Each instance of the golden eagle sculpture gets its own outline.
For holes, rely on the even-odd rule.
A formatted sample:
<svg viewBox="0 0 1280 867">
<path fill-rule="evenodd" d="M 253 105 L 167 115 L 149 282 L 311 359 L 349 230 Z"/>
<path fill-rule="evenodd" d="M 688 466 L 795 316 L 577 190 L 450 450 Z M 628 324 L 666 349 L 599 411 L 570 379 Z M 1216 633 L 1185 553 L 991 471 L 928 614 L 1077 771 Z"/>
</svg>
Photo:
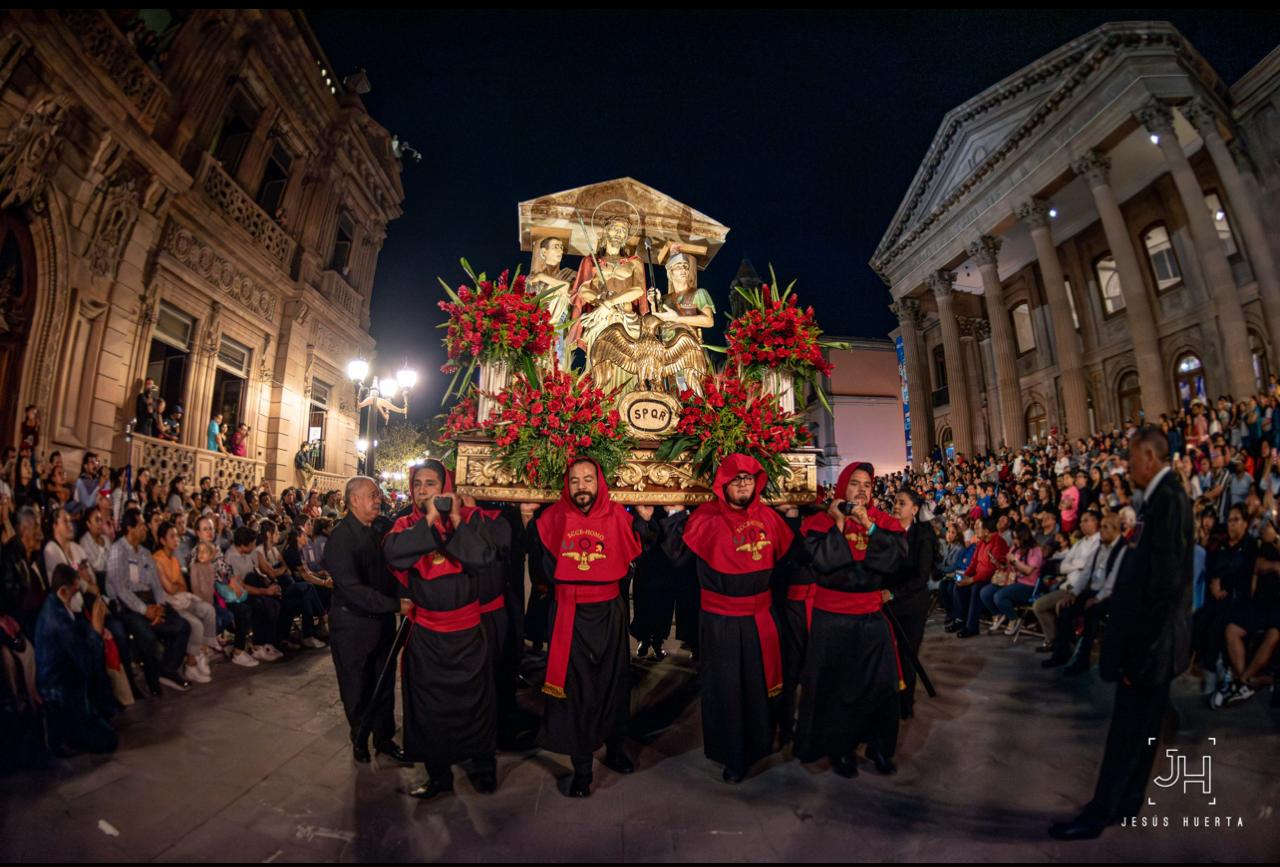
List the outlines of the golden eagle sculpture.
<svg viewBox="0 0 1280 867">
<path fill-rule="evenodd" d="M 692 329 L 681 326 L 670 327 L 663 333 L 664 321 L 651 313 L 641 317 L 639 337 L 632 339 L 621 322 L 603 329 L 589 350 L 590 371 L 596 385 L 606 390 L 617 389 L 622 393 L 643 389 L 672 391 L 684 386 L 701 393 L 701 381 L 708 371 L 708 363 L 699 338 Z"/>
</svg>

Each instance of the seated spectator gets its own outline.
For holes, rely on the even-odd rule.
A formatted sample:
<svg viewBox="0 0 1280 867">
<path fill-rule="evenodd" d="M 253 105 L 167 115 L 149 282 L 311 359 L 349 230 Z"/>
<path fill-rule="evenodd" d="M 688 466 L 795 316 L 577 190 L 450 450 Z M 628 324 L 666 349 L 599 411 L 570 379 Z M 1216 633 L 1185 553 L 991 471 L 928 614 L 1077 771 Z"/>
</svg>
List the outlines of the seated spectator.
<svg viewBox="0 0 1280 867">
<path fill-rule="evenodd" d="M 47 515 L 47 541 L 43 550 L 44 574 L 50 576 L 58 565 L 67 565 L 79 573 L 81 577 L 96 583 L 96 576 L 90 566 L 87 552 L 74 540 L 75 534 L 69 510 L 55 506 Z"/>
<path fill-rule="evenodd" d="M 1066 596 L 1057 602 L 1057 620 L 1051 657 L 1041 663 L 1044 668 L 1067 666 L 1063 674 L 1073 676 L 1087 672 L 1090 666 L 1091 651 L 1100 623 L 1109 610 L 1109 601 L 1127 547 L 1124 543 L 1118 518 L 1113 515 L 1104 515 L 1100 523 L 1099 544 L 1087 568 L 1080 574 L 1079 583 L 1068 588 Z M 1074 634 L 1074 624 L 1080 616 L 1085 621 L 1080 641 L 1075 650 L 1075 661 L 1068 665 L 1071 658 L 1070 641 Z"/>
<path fill-rule="evenodd" d="M 1242 590 L 1232 602 L 1225 638 L 1232 678 L 1222 684 L 1210 699 L 1210 708 L 1217 709 L 1246 700 L 1255 694 L 1257 686 L 1253 681 L 1271 662 L 1280 641 L 1280 541 L 1275 524 L 1268 520 L 1263 524 L 1258 554 L 1255 559 L 1252 579 L 1247 594 Z M 1260 640 L 1251 660 L 1247 656 L 1247 642 L 1255 638 Z"/>
<path fill-rule="evenodd" d="M 188 590 L 179 561 L 176 556 L 178 537 L 176 528 L 167 522 L 159 526 L 160 545 L 153 553 L 158 574 L 168 602 L 189 625 L 190 631 L 183 675 L 189 680 L 205 684 L 212 679 L 208 659 L 211 654 L 221 652 L 221 646 L 218 642 L 215 613 L 212 604 L 201 599 Z"/>
<path fill-rule="evenodd" d="M 170 516 L 182 514 L 191 507 L 191 501 L 187 494 L 185 479 L 181 476 L 176 476 L 169 484 L 168 493 L 166 501 L 166 509 Z"/>
<path fill-rule="evenodd" d="M 189 683 L 181 672 L 192 628 L 168 602 L 152 556 L 144 545 L 147 529 L 139 511 L 131 508 L 122 519 L 123 536 L 112 545 L 107 570 L 107 590 L 120 607 L 120 617 L 133 637 L 138 658 L 142 664 L 148 688 L 153 696 L 159 697 L 161 683 L 179 691 L 189 689 Z"/>
<path fill-rule="evenodd" d="M 1048 652 L 1052 650 L 1056 636 L 1057 612 L 1059 603 L 1073 595 L 1070 588 L 1082 586 L 1087 578 L 1085 574 L 1101 541 L 1098 534 L 1100 518 L 1096 511 L 1083 512 L 1080 518 L 1080 528 L 1082 535 L 1066 552 L 1058 567 L 1059 580 L 1052 587 L 1042 586 L 1042 591 L 1032 608 L 1044 635 L 1044 641 L 1037 651 Z"/>
<path fill-rule="evenodd" d="M 48 725 L 49 745 L 56 755 L 65 757 L 80 752 L 109 753 L 117 749 L 118 739 L 107 720 L 117 709 L 106 673 L 104 650 L 110 634 L 105 628 L 106 606 L 101 598 L 95 599 L 87 619 L 81 615 L 85 600 L 74 569 L 62 563 L 52 574 L 52 590 L 43 604 L 35 629 L 35 649 L 38 671 L 38 684 Z"/>
<path fill-rule="evenodd" d="M 1019 524 L 1014 531 L 1014 544 L 1008 554 L 1005 567 L 997 571 L 990 584 L 980 590 L 980 598 L 985 608 L 994 615 L 990 630 L 993 634 L 1002 629 L 1010 636 L 1016 631 L 1019 619 L 1015 606 L 1028 604 L 1038 583 L 1043 562 L 1042 548 L 1035 544 L 1030 528 L 1024 524 Z"/>
<path fill-rule="evenodd" d="M 1206 568 L 1207 590 L 1203 606 L 1194 614 L 1192 643 L 1196 659 L 1200 667 L 1212 676 L 1213 688 L 1218 689 L 1226 679 L 1227 669 L 1222 657 L 1226 633 L 1235 600 L 1247 597 L 1251 586 L 1255 560 L 1258 555 L 1258 541 L 1248 535 L 1245 507 L 1239 504 L 1229 508 L 1226 537 L 1218 549 L 1208 557 Z"/>
<path fill-rule="evenodd" d="M 257 534 L 247 527 L 239 527 L 234 532 L 231 546 L 224 555 L 226 561 L 231 568 L 231 578 L 236 579 L 248 598 L 244 601 L 250 606 L 254 641 L 253 658 L 260 661 L 276 661 L 284 657 L 276 647 L 278 622 L 280 618 L 282 589 L 278 584 L 268 581 L 257 572 L 258 558 L 255 550 L 258 540 Z"/>
<path fill-rule="evenodd" d="M 231 621 L 229 627 L 234 633 L 234 641 L 230 659 L 233 663 L 246 667 L 256 667 L 259 663 L 258 659 L 248 651 L 248 638 L 253 618 L 253 612 L 249 604 L 249 596 L 241 580 L 233 575 L 229 566 L 213 544 L 201 541 L 196 547 L 191 568 L 191 579 L 197 594 L 202 596 L 206 589 L 212 593 L 220 612 L 225 612 Z"/>
<path fill-rule="evenodd" d="M 288 636 L 295 615 L 301 618 L 302 646 L 314 649 L 326 646 L 316 636 L 316 621 L 324 615 L 324 609 L 314 586 L 295 578 L 290 572 L 278 547 L 279 534 L 273 522 L 264 520 L 260 526 L 257 550 L 257 572 L 270 582 L 274 582 L 282 588 L 281 607 L 278 637 L 287 649 L 299 649 Z"/>
<path fill-rule="evenodd" d="M 17 620 L 27 635 L 32 634 L 35 622 L 48 591 L 48 581 L 41 554 L 43 537 L 38 511 L 25 506 L 16 512 L 15 527 L 16 535 L 5 547 L 6 560 L 5 593 L 7 600 L 5 611 Z"/>
<path fill-rule="evenodd" d="M 77 511 L 81 514 L 86 514 L 98 507 L 98 498 L 99 492 L 106 480 L 106 473 L 95 452 L 87 451 L 83 457 L 81 471 L 75 487 L 74 503 L 77 507 Z"/>
<path fill-rule="evenodd" d="M 947 631 L 954 631 L 961 639 L 979 634 L 979 619 L 981 611 L 980 589 L 991 580 L 995 573 L 1003 564 L 1008 552 L 1008 546 L 996 531 L 996 520 L 988 518 L 976 524 L 978 543 L 973 557 L 962 578 L 956 582 L 953 607 L 950 612 L 951 623 Z"/>
</svg>

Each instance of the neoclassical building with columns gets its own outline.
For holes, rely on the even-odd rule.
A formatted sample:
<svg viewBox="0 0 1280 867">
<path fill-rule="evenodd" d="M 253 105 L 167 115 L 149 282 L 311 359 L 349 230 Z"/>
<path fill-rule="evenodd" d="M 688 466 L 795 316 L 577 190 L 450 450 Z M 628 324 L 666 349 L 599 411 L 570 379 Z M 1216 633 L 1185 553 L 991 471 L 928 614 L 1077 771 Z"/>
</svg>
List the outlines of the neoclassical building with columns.
<svg viewBox="0 0 1280 867">
<path fill-rule="evenodd" d="M 919 462 L 937 445 L 971 455 L 1004 444 L 1015 447 L 1053 431 L 1072 437 L 1171 412 L 1195 399 L 1252 394 L 1276 369 L 1280 325 L 1280 48 L 1229 87 L 1176 29 L 1166 22 L 1128 22 L 1103 25 L 995 85 L 948 114 L 870 263 L 891 291 L 906 356 L 913 460 Z"/>
<path fill-rule="evenodd" d="M 344 372 L 351 357 L 373 355 L 368 313 L 378 253 L 404 196 L 395 141 L 367 112 L 359 96 L 370 88 L 362 73 L 339 80 L 301 12 L 284 10 L 48 10 L 0 10 L 0 395 L 0 445 L 16 444 L 23 407 L 33 403 L 42 413 L 40 451 L 60 450 L 72 475 L 84 450 L 94 450 L 117 466 L 150 467 L 162 478 L 212 476 L 219 484 L 268 482 L 277 487 L 301 483 L 293 458 L 305 442 L 322 487 L 335 487 L 356 468 L 357 397 Z M 128 434 L 144 379 L 154 378 L 160 399 L 184 409 L 184 425 L 177 443 Z M 205 432 L 213 413 L 221 413 L 228 431 L 242 422 L 251 427 L 244 458 L 208 451 Z"/>
</svg>

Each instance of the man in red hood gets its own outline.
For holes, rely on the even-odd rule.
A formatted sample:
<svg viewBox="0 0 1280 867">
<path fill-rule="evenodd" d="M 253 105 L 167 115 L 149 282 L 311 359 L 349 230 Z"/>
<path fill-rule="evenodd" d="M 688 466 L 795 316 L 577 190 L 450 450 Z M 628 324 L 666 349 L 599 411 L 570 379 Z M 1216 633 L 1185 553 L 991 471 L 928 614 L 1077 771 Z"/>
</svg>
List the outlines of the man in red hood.
<svg viewBox="0 0 1280 867">
<path fill-rule="evenodd" d="M 868 462 L 849 464 L 841 474 L 834 499 L 825 513 L 811 517 L 802 525 L 804 554 L 817 576 L 811 626 L 806 650 L 794 754 L 804 763 L 828 756 L 836 773 L 849 778 L 858 774 L 854 752 L 859 742 L 867 742 L 869 756 L 882 773 L 894 773 L 892 757 L 896 744 L 900 710 L 898 693 L 903 684 L 892 628 L 882 611 L 882 589 L 907 556 L 907 539 L 898 520 L 871 505 L 874 471 Z"/>
<path fill-rule="evenodd" d="M 678 568 L 694 557 L 701 591 L 700 648 L 701 662 L 699 670 L 704 751 L 709 759 L 725 764 L 724 781 L 740 783 L 752 765 L 771 751 L 783 676 L 778 629 L 771 603 L 770 582 L 775 566 L 788 551 L 795 536 L 777 512 L 760 501 L 769 479 L 757 460 L 739 453 L 728 456 L 718 468 L 712 487 L 717 500 L 704 504 L 686 518 L 677 512 L 664 527 L 664 550 Z"/>
<path fill-rule="evenodd" d="M 396 521 L 383 543 L 386 559 L 412 606 L 408 615 L 413 624 L 402 656 L 402 690 L 405 754 L 425 763 L 429 780 L 409 793 L 415 798 L 428 799 L 453 791 L 452 765 L 469 759 L 473 761 L 472 780 L 476 791 L 488 794 L 496 790 L 496 692 L 489 647 L 490 635 L 482 626 L 481 574 L 493 568 L 510 544 L 510 524 L 490 513 L 461 505 L 454 495 L 451 474 L 436 460 L 415 468 L 409 478 L 414 510 Z"/>
<path fill-rule="evenodd" d="M 531 557 L 539 559 L 555 591 L 550 610 L 551 629 L 546 677 L 541 691 L 547 696 L 541 738 L 546 749 L 570 755 L 574 771 L 568 792 L 571 797 L 588 797 L 593 779 L 593 752 L 605 744 L 604 765 L 621 774 L 631 773 L 635 766 L 622 747 L 629 715 L 629 643 L 627 629 L 628 609 L 619 587 L 643 549 L 641 534 L 653 541 L 647 522 L 652 516 L 652 507 L 637 507 L 635 518 L 611 498 L 602 469 L 591 459 L 579 459 L 569 466 L 560 499 L 535 518 Z"/>
</svg>

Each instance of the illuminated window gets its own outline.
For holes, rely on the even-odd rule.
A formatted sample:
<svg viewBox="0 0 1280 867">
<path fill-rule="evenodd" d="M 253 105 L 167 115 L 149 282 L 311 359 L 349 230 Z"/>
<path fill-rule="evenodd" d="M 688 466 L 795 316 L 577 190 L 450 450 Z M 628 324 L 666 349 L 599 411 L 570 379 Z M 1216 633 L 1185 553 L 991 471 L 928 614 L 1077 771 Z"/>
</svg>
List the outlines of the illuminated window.
<svg viewBox="0 0 1280 867">
<path fill-rule="evenodd" d="M 1155 280 L 1158 292 L 1162 292 L 1168 289 L 1181 284 L 1182 278 L 1179 265 L 1171 243 L 1167 229 L 1162 223 L 1150 228 L 1143 236 L 1144 243 Z"/>
<path fill-rule="evenodd" d="M 1194 353 L 1187 353 L 1180 357 L 1175 369 L 1175 382 L 1178 398 L 1184 406 L 1189 406 L 1192 400 L 1198 398 L 1203 401 L 1207 401 L 1203 372 L 1202 361 Z"/>
<path fill-rule="evenodd" d="M 1216 192 L 1205 193 L 1205 202 L 1213 220 L 1219 238 L 1227 255 L 1231 256 L 1236 254 L 1238 250 L 1229 221 L 1228 216 Z"/>
<path fill-rule="evenodd" d="M 1026 410 L 1025 417 L 1028 441 L 1035 441 L 1044 437 L 1047 432 L 1047 416 L 1044 408 L 1039 402 L 1034 402 Z"/>
<path fill-rule="evenodd" d="M 1123 310 L 1125 305 L 1116 263 L 1113 256 L 1106 254 L 1095 261 L 1094 266 L 1104 311 L 1106 315 L 1111 316 Z"/>
<path fill-rule="evenodd" d="M 1030 308 L 1028 303 L 1024 302 L 1012 308 L 1011 315 L 1014 328 L 1019 356 L 1032 351 L 1036 348 L 1033 326 L 1032 326 Z"/>
</svg>

